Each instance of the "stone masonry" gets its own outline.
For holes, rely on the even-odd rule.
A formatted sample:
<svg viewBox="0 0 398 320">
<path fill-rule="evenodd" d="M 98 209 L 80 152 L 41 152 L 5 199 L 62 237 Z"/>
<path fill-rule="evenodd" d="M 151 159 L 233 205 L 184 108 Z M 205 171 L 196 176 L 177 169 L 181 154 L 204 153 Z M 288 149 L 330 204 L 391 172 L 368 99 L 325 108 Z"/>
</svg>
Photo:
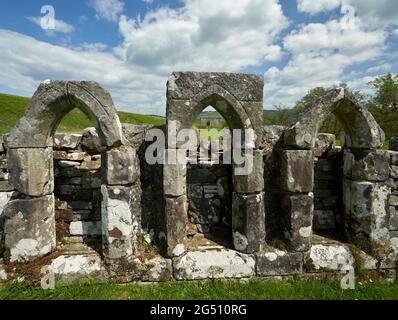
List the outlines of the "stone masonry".
<svg viewBox="0 0 398 320">
<path fill-rule="evenodd" d="M 398 150 L 395 137 L 390 140 L 390 150 L 383 150 L 384 134 L 371 115 L 355 98 L 347 87 L 332 89 L 304 109 L 297 122 L 288 127 L 263 125 L 263 79 L 254 74 L 175 72 L 170 76 L 167 86 L 167 125 L 163 126 L 120 124 L 111 96 L 95 82 L 47 81 L 41 84 L 30 102 L 22 119 L 0 142 L 0 282 L 27 278 L 39 266 L 49 266 L 61 280 L 68 283 L 89 277 L 120 282 L 140 281 L 147 282 L 303 275 L 339 274 L 348 268 L 376 271 L 380 274 L 395 274 L 398 258 Z M 171 125 L 176 125 L 178 130 L 192 127 L 194 120 L 210 104 L 224 117 L 230 129 L 248 130 L 246 144 L 253 153 L 253 170 L 247 175 L 238 175 L 235 164 L 213 163 L 210 158 L 201 158 L 199 164 L 151 164 L 146 161 L 145 154 L 152 142 L 145 138 L 153 130 L 167 134 Z M 61 118 L 76 106 L 88 115 L 94 125 L 80 134 L 55 133 Z M 336 137 L 317 132 L 323 122 L 332 112 L 351 127 L 344 127 L 346 137 L 342 146 L 336 146 Z M 170 144 L 167 140 L 163 157 L 170 157 L 177 152 L 186 151 L 181 144 Z"/>
</svg>

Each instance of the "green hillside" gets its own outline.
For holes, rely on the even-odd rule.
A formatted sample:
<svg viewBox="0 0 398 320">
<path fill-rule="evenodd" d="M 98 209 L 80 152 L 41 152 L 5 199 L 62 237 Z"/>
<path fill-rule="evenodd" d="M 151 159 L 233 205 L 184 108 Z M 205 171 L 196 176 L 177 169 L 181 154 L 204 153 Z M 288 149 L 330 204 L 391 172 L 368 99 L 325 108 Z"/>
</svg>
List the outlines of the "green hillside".
<svg viewBox="0 0 398 320">
<path fill-rule="evenodd" d="M 6 133 L 17 124 L 17 122 L 22 116 L 26 106 L 29 101 L 29 98 L 20 97 L 6 94 L 0 94 L 0 136 Z M 62 132 L 71 132 L 78 133 L 82 132 L 85 128 L 94 126 L 89 119 L 78 109 L 74 109 L 67 115 L 63 119 L 57 131 Z M 118 112 L 121 123 L 142 124 L 148 124 L 161 125 L 165 123 L 165 119 L 161 117 L 136 114 L 124 112 Z"/>
</svg>

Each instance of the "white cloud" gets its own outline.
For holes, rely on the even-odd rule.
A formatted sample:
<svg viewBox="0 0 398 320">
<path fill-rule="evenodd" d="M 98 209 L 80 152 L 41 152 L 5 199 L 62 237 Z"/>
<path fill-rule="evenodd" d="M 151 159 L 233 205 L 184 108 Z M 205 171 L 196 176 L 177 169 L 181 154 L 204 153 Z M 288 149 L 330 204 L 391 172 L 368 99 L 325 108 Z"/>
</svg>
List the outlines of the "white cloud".
<svg viewBox="0 0 398 320">
<path fill-rule="evenodd" d="M 392 66 L 393 65 L 389 63 L 386 63 L 378 65 L 368 68 L 367 70 L 367 73 L 382 73 L 391 72 Z"/>
<path fill-rule="evenodd" d="M 55 22 L 55 29 L 44 30 L 47 34 L 52 35 L 55 33 L 70 33 L 74 31 L 75 29 L 73 26 L 61 20 L 56 19 Z M 39 26 L 41 26 L 41 21 L 42 17 L 28 17 L 27 19 L 32 22 Z"/>
<path fill-rule="evenodd" d="M 352 13 L 356 15 L 366 22 L 368 26 L 378 27 L 379 26 L 385 26 L 391 24 L 398 25 L 398 1 L 394 0 L 318 0 L 297 0 L 297 7 L 298 11 L 308 13 L 313 15 L 335 9 L 342 5 L 352 6 L 353 10 Z"/>
<path fill-rule="evenodd" d="M 166 80 L 154 74 L 145 73 L 138 69 L 125 63 L 110 53 L 75 50 L 39 41 L 31 37 L 14 32 L 0 29 L 0 85 L 14 91 L 28 96 L 33 94 L 40 82 L 46 79 L 74 80 L 79 79 L 95 80 L 110 91 L 118 107 L 126 110 L 144 113 L 158 113 L 164 111 L 154 109 L 160 105 L 153 102 L 159 102 Z"/>
<path fill-rule="evenodd" d="M 153 0 L 141 0 L 144 2 L 149 4 L 153 3 Z"/>
<path fill-rule="evenodd" d="M 120 14 L 123 12 L 124 8 L 124 2 L 121 0 L 91 0 L 91 4 L 95 10 L 96 12 L 96 17 L 99 19 L 104 19 L 108 21 L 114 22 L 118 21 Z"/>
<path fill-rule="evenodd" d="M 172 71 L 186 70 L 215 71 L 240 71 L 247 67 L 260 65 L 266 61 L 276 61 L 282 57 L 281 47 L 275 42 L 288 23 L 277 0 L 242 0 L 231 6 L 230 0 L 186 0 L 180 9 L 160 8 L 149 12 L 142 18 L 130 19 L 123 15 L 118 22 L 122 41 L 119 47 L 104 52 L 106 46 L 96 43 L 84 43 L 76 48 L 52 45 L 18 33 L 0 29 L 0 85 L 31 95 L 42 80 L 49 79 L 91 79 L 99 82 L 110 91 L 119 108 L 135 112 L 164 114 L 166 81 Z M 106 10 L 113 1 L 96 1 L 97 14 L 109 20 L 116 19 L 122 7 L 110 13 Z"/>
<path fill-rule="evenodd" d="M 341 0 L 315 0 L 317 1 L 311 0 L 297 0 L 297 7 L 299 12 L 303 12 L 308 13 L 312 15 L 325 11 L 329 11 L 335 9 L 340 6 L 341 2 Z"/>
<path fill-rule="evenodd" d="M 150 12 L 142 19 L 132 19 L 122 16 L 119 25 L 120 31 L 124 39 L 123 45 L 117 51 L 128 63 L 151 69 L 160 74 L 169 74 L 172 70 L 231 71 L 236 71 L 248 66 L 260 65 L 266 59 L 274 61 L 280 57 L 280 50 L 274 43 L 275 39 L 288 24 L 281 7 L 277 0 L 242 0 L 231 6 L 230 0 L 221 0 L 217 1 L 209 0 L 186 0 L 183 8 L 174 10 L 167 8 L 163 8 Z"/>
<path fill-rule="evenodd" d="M 303 26 L 298 30 L 294 30 L 283 39 L 284 49 L 291 54 L 291 60 L 282 68 L 271 68 L 265 72 L 265 78 L 269 94 L 265 101 L 267 107 L 283 102 L 290 107 L 311 88 L 318 86 L 328 86 L 337 85 L 341 82 L 347 82 L 351 79 L 346 72 L 350 67 L 366 62 L 377 61 L 384 53 L 386 48 L 385 43 L 388 33 L 381 29 L 369 30 L 358 17 L 352 27 L 348 28 L 338 20 L 331 20 L 325 23 L 313 23 Z"/>
<path fill-rule="evenodd" d="M 382 27 L 387 25 L 392 24 L 398 25 L 398 1 L 394 0 L 341 0 L 346 4 L 350 5 L 354 7 L 357 15 L 370 27 Z"/>
<path fill-rule="evenodd" d="M 394 30 L 393 33 L 394 35 L 398 37 L 398 28 Z"/>
<path fill-rule="evenodd" d="M 82 51 L 97 52 L 103 51 L 107 49 L 107 45 L 103 43 L 91 43 L 83 42 L 85 43 L 81 43 L 79 47 L 75 49 Z"/>
</svg>

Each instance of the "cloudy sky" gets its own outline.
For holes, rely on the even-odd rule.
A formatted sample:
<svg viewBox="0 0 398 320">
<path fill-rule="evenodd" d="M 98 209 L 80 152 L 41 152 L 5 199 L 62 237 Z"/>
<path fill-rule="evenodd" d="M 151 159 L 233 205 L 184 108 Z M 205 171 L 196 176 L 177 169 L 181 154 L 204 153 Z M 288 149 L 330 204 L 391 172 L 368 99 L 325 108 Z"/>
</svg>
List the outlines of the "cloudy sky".
<svg viewBox="0 0 398 320">
<path fill-rule="evenodd" d="M 330 86 L 344 82 L 356 89 L 371 93 L 368 82 L 376 76 L 390 72 L 398 72 L 398 0 L 166 0 L 91 0 L 73 1 L 1 0 L 0 5 L 0 92 L 27 96 L 31 96 L 41 81 L 48 79 L 96 80 L 110 91 L 119 110 L 150 114 L 163 115 L 165 110 L 165 88 L 167 79 L 172 71 L 220 71 L 254 73 L 264 75 L 265 108 L 270 109 L 281 103 L 289 107 L 313 86 Z M 45 4 L 52 6 L 55 12 L 55 24 L 50 23 L 51 10 L 41 7 Z"/>
</svg>

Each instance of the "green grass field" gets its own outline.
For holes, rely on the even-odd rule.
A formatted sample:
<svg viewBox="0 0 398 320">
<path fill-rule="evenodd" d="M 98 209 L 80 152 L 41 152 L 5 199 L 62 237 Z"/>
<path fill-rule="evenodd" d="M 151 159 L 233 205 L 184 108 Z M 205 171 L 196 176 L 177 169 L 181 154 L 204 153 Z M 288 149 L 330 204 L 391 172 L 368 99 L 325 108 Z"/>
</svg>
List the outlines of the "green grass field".
<svg viewBox="0 0 398 320">
<path fill-rule="evenodd" d="M 29 101 L 29 98 L 20 97 L 12 95 L 0 94 L 0 136 L 6 133 L 16 125 L 17 121 L 21 118 L 26 107 Z M 94 126 L 89 119 L 78 109 L 74 109 L 67 115 L 64 118 L 60 124 L 57 131 L 62 132 L 69 132 L 78 133 L 82 132 L 85 128 Z M 165 118 L 160 117 L 136 114 L 124 112 L 118 112 L 121 123 L 142 124 L 146 124 L 161 125 L 165 123 Z"/>
<path fill-rule="evenodd" d="M 59 287 L 54 290 L 47 290 L 19 285 L 0 288 L 0 300 L 22 300 L 26 299 L 33 300 L 139 300 L 241 300 L 363 300 L 398 300 L 398 283 L 386 284 L 375 282 L 357 282 L 356 290 L 342 290 L 338 281 L 331 280 L 315 281 L 306 280 L 268 281 L 256 279 L 247 282 L 229 281 L 185 282 L 176 282 L 148 285 L 130 284 L 126 285 L 106 284 L 97 284 L 91 283 Z"/>
</svg>

